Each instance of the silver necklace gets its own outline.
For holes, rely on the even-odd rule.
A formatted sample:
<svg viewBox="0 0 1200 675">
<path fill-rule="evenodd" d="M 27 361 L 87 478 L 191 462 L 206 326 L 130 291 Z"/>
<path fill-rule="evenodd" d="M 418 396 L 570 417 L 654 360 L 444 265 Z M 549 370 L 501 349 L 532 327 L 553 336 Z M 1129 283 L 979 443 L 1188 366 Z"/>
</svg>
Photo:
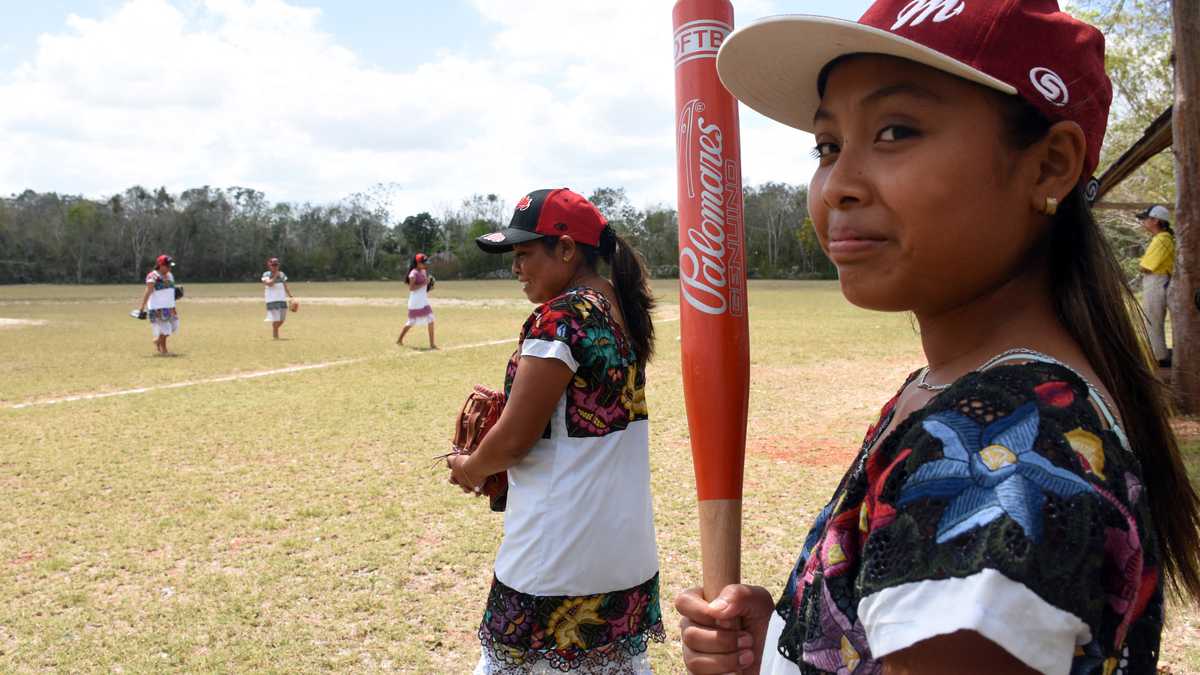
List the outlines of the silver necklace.
<svg viewBox="0 0 1200 675">
<path fill-rule="evenodd" d="M 927 383 L 926 378 L 929 371 L 929 366 L 924 366 L 916 383 L 916 387 L 923 390 L 935 392 L 943 391 L 949 388 L 952 383 L 936 385 L 934 385 Z"/>
<path fill-rule="evenodd" d="M 1062 365 L 1060 361 L 1048 355 L 1029 348 L 1017 347 L 1005 351 L 990 358 L 978 367 L 974 368 L 972 372 L 986 369 L 997 361 L 1016 354 L 1027 354 Z M 943 384 L 929 384 L 926 379 L 929 372 L 928 365 L 923 368 L 916 384 L 917 388 L 928 391 L 943 391 L 951 387 L 954 382 Z M 1083 376 L 1078 375 L 1090 388 L 1095 389 Z"/>
<path fill-rule="evenodd" d="M 1096 387 L 1085 377 L 1077 371 L 1051 356 L 1029 348 L 1020 347 L 1007 350 L 990 358 L 974 370 L 977 371 L 986 369 L 996 362 L 1016 354 L 1023 354 L 1035 357 L 1040 360 L 1054 363 L 1066 368 L 1075 374 L 1101 402 L 1111 410 L 1116 409 L 1100 390 Z M 952 386 L 953 382 L 939 385 L 929 384 L 926 380 L 930 367 L 925 365 L 916 384 L 919 389 L 930 391 L 943 391 Z"/>
</svg>

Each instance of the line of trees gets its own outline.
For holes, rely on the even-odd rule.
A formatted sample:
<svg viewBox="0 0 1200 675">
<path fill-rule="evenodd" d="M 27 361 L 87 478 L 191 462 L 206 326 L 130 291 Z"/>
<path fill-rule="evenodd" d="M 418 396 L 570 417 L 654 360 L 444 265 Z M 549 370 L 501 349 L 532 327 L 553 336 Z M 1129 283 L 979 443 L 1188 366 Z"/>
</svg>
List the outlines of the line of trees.
<svg viewBox="0 0 1200 675">
<path fill-rule="evenodd" d="M 504 226 L 510 217 L 510 206 L 495 194 L 472 194 L 453 207 L 396 218 L 389 206 L 396 187 L 382 184 L 332 204 L 271 203 L 262 192 L 244 187 L 188 189 L 178 194 L 135 186 L 106 199 L 28 191 L 0 200 L 0 283 L 124 283 L 142 278 L 156 255 L 166 251 L 177 259 L 183 276 L 192 281 L 233 281 L 257 278 L 267 257 L 280 256 L 290 276 L 311 280 L 402 278 L 411 255 L 419 250 L 433 256 L 435 272 L 443 278 L 475 278 L 507 275 L 508 260 L 484 254 L 473 244 L 476 237 Z M 835 270 L 821 252 L 806 215 L 807 187 L 769 183 L 744 190 L 748 269 L 751 276 L 785 278 L 833 278 Z M 674 209 L 659 205 L 638 209 L 632 205 L 623 188 L 604 187 L 589 195 L 614 227 L 641 252 L 654 276 L 670 277 L 678 275 L 678 219 Z"/>
</svg>

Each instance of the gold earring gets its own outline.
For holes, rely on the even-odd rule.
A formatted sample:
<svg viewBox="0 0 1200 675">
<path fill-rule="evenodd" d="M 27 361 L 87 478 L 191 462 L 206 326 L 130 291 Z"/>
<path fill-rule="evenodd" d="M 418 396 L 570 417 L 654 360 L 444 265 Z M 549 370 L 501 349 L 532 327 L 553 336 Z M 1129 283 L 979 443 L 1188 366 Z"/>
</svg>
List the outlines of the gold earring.
<svg viewBox="0 0 1200 675">
<path fill-rule="evenodd" d="M 1045 216 L 1053 216 L 1057 213 L 1059 202 L 1057 198 L 1047 197 L 1042 212 Z"/>
</svg>

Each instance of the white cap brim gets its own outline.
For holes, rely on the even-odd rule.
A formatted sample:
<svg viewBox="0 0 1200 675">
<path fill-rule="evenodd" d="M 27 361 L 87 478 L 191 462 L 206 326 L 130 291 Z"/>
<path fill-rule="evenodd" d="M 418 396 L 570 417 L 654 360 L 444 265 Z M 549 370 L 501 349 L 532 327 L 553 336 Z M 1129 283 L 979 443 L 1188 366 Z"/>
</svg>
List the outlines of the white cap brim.
<svg viewBox="0 0 1200 675">
<path fill-rule="evenodd" d="M 813 131 L 813 119 L 821 101 L 817 89 L 818 77 L 826 65 L 841 56 L 863 53 L 890 55 L 910 60 L 1011 95 L 1019 93 L 1015 87 L 928 47 L 886 31 L 854 22 L 826 17 L 801 15 L 782 15 L 762 19 L 736 30 L 725 39 L 718 54 L 717 71 L 724 86 L 740 101 L 765 116 L 803 131 Z"/>
</svg>

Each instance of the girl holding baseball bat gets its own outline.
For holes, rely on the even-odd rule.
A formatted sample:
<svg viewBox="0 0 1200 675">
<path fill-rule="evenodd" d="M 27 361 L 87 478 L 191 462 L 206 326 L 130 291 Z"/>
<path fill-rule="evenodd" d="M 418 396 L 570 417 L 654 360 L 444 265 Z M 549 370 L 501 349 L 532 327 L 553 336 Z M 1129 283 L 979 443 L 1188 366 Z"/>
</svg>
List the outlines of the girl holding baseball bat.
<svg viewBox="0 0 1200 675">
<path fill-rule="evenodd" d="M 1087 180 L 1097 165 L 1111 98 L 1100 32 L 1060 11 L 1055 0 L 1012 0 L 1005 2 L 877 0 L 857 23 L 809 16 L 772 17 L 734 32 L 721 47 L 717 68 L 730 92 L 760 113 L 814 134 L 819 165 L 810 185 L 809 207 L 821 245 L 837 266 L 843 294 L 861 308 L 914 313 L 928 365 L 911 375 L 868 432 L 863 447 L 806 537 L 797 539 L 799 558 L 779 598 L 762 588 L 730 584 L 710 603 L 695 588 L 678 596 L 686 665 L 692 673 L 1031 673 L 1095 675 L 1156 673 L 1166 588 L 1200 599 L 1199 506 L 1168 422 L 1168 404 L 1131 313 L 1136 306 L 1084 197 Z"/>
<path fill-rule="evenodd" d="M 478 634 L 483 648 L 476 675 L 572 672 L 582 674 L 651 673 L 646 650 L 650 641 L 663 641 L 657 556 L 650 489 L 648 423 L 644 370 L 653 353 L 652 299 L 643 265 L 636 252 L 615 233 L 592 203 L 566 188 L 531 192 L 518 202 L 509 228 L 480 237 L 476 242 L 487 253 L 513 252 L 512 270 L 535 309 L 523 326 L 518 350 L 508 362 L 505 390 L 508 400 L 499 419 L 470 456 L 450 456 L 451 482 L 477 494 L 488 476 L 506 470 L 509 478 L 503 540 L 495 562 L 495 575 Z M 612 269 L 611 280 L 597 272 L 601 260 Z"/>
</svg>

